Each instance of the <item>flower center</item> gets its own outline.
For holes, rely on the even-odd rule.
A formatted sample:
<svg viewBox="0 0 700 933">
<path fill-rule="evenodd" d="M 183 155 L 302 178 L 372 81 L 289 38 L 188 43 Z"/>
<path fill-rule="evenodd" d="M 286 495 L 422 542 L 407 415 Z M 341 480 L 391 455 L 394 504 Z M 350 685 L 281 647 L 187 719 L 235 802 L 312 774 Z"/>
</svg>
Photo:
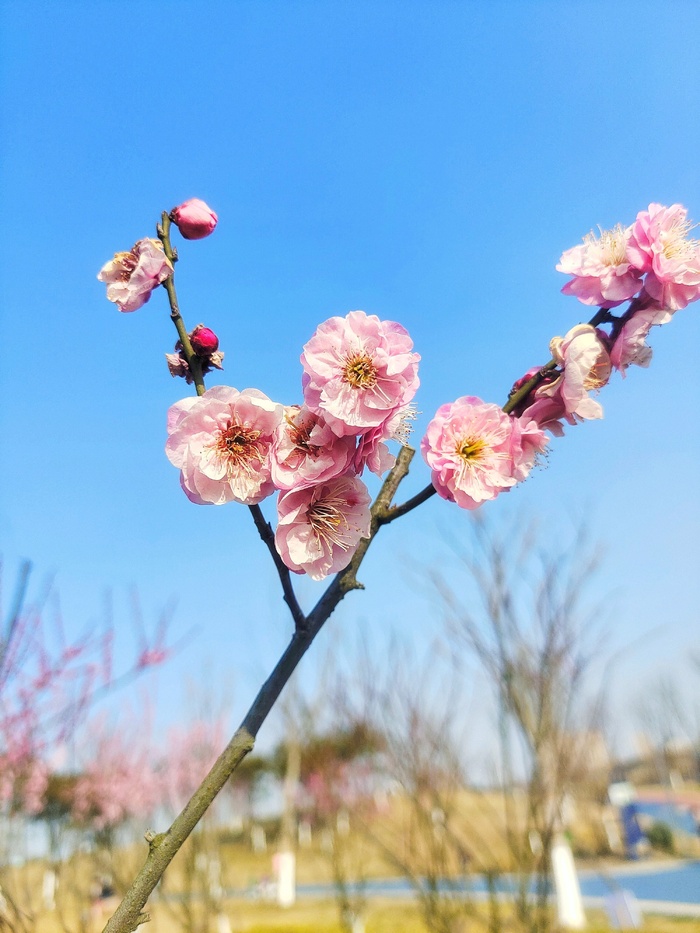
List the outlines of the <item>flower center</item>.
<svg viewBox="0 0 700 933">
<path fill-rule="evenodd" d="M 367 353 L 356 353 L 346 357 L 343 373 L 343 380 L 355 388 L 365 389 L 374 387 L 377 381 L 377 372 L 372 359 Z"/>
<path fill-rule="evenodd" d="M 627 233 L 620 223 L 610 230 L 600 230 L 600 237 L 596 238 L 592 232 L 584 236 L 584 241 L 590 246 L 596 246 L 599 250 L 602 263 L 606 266 L 617 266 L 627 261 L 626 249 Z"/>
<path fill-rule="evenodd" d="M 219 456 L 226 461 L 228 473 L 240 468 L 249 469 L 254 462 L 263 463 L 264 455 L 259 439 L 262 432 L 246 426 L 229 422 L 226 428 L 219 432 L 214 447 Z"/>
<path fill-rule="evenodd" d="M 349 546 L 345 541 L 343 536 L 349 525 L 343 513 L 343 506 L 347 507 L 347 502 L 336 496 L 329 496 L 324 499 L 315 502 L 308 508 L 306 516 L 317 538 L 327 546 L 336 545 L 347 551 Z"/>
<path fill-rule="evenodd" d="M 297 423 L 292 416 L 285 415 L 285 419 L 288 425 L 288 433 L 291 441 L 296 448 L 313 457 L 317 457 L 321 448 L 310 443 L 310 435 L 316 423 L 316 419 L 312 417 L 308 417 L 306 423 L 301 419 L 301 415 L 297 415 L 301 423 Z"/>
<path fill-rule="evenodd" d="M 586 390 L 598 390 L 607 384 L 610 374 L 610 367 L 608 363 L 604 358 L 600 357 L 584 378 L 583 385 Z"/>
<path fill-rule="evenodd" d="M 468 464 L 482 458 L 483 452 L 487 446 L 486 441 L 480 438 L 467 437 L 461 440 L 456 449 L 457 454 Z"/>
<path fill-rule="evenodd" d="M 666 259 L 690 259 L 700 245 L 700 240 L 689 239 L 688 234 L 696 225 L 691 224 L 687 219 L 675 221 L 668 231 L 662 232 L 660 237 L 663 248 L 663 254 Z"/>
<path fill-rule="evenodd" d="M 123 281 L 128 281 L 136 268 L 138 264 L 138 257 L 135 246 L 130 252 L 123 252 L 116 254 L 115 259 L 119 265 L 119 278 Z"/>
</svg>

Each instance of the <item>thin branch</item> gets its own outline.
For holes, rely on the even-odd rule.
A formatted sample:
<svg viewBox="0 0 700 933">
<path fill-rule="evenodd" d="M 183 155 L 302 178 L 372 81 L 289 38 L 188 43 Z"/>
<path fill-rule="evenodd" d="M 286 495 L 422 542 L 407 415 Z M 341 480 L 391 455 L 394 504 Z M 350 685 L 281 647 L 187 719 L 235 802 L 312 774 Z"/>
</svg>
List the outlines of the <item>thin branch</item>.
<svg viewBox="0 0 700 933">
<path fill-rule="evenodd" d="M 507 401 L 503 407 L 503 411 L 507 414 L 511 412 L 542 382 L 544 378 L 558 366 L 558 362 L 554 359 L 550 359 L 543 367 L 521 386 L 516 390 L 511 392 Z M 607 308 L 600 308 L 587 324 L 595 328 L 602 323 L 616 322 L 618 319 L 613 316 Z"/>
<path fill-rule="evenodd" d="M 423 490 L 401 505 L 393 506 L 380 520 L 380 524 L 388 524 L 398 518 L 408 513 L 433 496 L 436 492 L 435 486 L 427 485 Z"/>
<path fill-rule="evenodd" d="M 9 613 L 5 629 L 0 638 L 0 675 L 2 675 L 6 656 L 11 647 L 16 630 L 20 620 L 26 596 L 27 589 L 32 566 L 29 561 L 24 561 L 20 567 L 12 608 Z"/>
<path fill-rule="evenodd" d="M 249 508 L 259 534 L 269 551 L 277 570 L 283 591 L 283 597 L 290 610 L 297 630 L 303 630 L 307 625 L 307 618 L 299 604 L 294 591 L 289 570 L 282 560 L 277 550 L 271 525 L 265 519 L 259 505 L 253 505 Z"/>
<path fill-rule="evenodd" d="M 177 330 L 180 342 L 196 388 L 197 395 L 202 396 L 206 390 L 203 378 L 201 361 L 193 349 L 179 309 L 175 287 L 173 272 L 162 284 L 167 291 L 171 312 L 171 318 Z M 162 212 L 161 222 L 157 227 L 157 234 L 162 243 L 166 257 L 174 264 L 177 260 L 177 252 L 173 249 L 170 239 L 171 220 L 167 212 Z"/>
<path fill-rule="evenodd" d="M 520 387 L 511 393 L 502 410 L 507 414 L 511 412 L 539 385 L 549 372 L 555 370 L 558 364 L 556 360 L 550 359 L 538 372 Z M 387 524 L 408 513 L 429 499 L 436 491 L 433 485 L 429 485 L 403 504 L 391 508 L 380 520 L 380 524 Z M 607 309 L 601 307 L 587 324 L 594 327 L 602 323 L 618 321 Z"/>
</svg>

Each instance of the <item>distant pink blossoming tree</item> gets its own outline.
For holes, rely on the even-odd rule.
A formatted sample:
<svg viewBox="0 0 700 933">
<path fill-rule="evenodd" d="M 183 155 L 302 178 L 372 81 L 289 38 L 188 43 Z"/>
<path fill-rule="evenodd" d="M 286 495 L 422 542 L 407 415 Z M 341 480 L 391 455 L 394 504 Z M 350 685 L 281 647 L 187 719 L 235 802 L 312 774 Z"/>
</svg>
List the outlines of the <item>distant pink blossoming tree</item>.
<svg viewBox="0 0 700 933">
<path fill-rule="evenodd" d="M 100 697 L 168 659 L 172 648 L 166 642 L 167 618 L 163 617 L 154 638 L 143 636 L 131 665 L 123 671 L 115 670 L 113 661 L 114 625 L 109 621 L 99 634 L 89 633 L 72 641 L 66 640 L 63 620 L 54 590 L 50 587 L 36 601 L 26 601 L 31 566 L 25 563 L 19 571 L 12 604 L 1 623 L 0 638 L 0 807 L 6 814 L 35 815 L 43 811 L 45 794 L 57 755 L 73 737 L 89 711 Z"/>
</svg>

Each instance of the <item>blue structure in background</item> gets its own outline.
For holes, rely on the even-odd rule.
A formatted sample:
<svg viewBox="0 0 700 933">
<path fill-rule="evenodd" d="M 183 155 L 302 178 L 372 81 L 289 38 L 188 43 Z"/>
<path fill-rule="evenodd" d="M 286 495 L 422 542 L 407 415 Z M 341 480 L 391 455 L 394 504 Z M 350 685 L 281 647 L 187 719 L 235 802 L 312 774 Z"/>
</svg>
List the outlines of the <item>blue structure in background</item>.
<svg viewBox="0 0 700 933">
<path fill-rule="evenodd" d="M 689 835 L 694 835 L 698 833 L 698 822 L 689 807 L 676 804 L 672 801 L 666 802 L 658 802 L 636 801 L 638 814 L 651 818 L 656 821 L 665 823 L 674 830 L 683 832 Z"/>
<path fill-rule="evenodd" d="M 620 808 L 620 817 L 622 825 L 624 843 L 627 857 L 633 859 L 638 858 L 640 853 L 640 844 L 646 841 L 646 837 L 640 826 L 638 817 L 639 811 L 636 803 L 631 802 L 625 805 Z"/>
</svg>

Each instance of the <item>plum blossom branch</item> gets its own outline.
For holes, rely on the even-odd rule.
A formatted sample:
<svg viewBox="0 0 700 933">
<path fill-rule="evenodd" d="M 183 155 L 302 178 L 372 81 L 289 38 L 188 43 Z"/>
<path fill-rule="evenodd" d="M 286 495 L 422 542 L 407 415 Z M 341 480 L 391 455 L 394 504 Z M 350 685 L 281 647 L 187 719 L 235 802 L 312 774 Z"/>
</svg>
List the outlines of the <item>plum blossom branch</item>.
<svg viewBox="0 0 700 933">
<path fill-rule="evenodd" d="M 265 519 L 259 505 L 248 506 L 259 534 L 270 553 L 278 573 L 283 592 L 283 597 L 290 610 L 297 630 L 304 629 L 307 624 L 307 619 L 299 604 L 294 591 L 289 570 L 283 562 L 275 545 L 274 533 L 270 524 Z"/>
<path fill-rule="evenodd" d="M 142 908 L 170 861 L 244 756 L 251 750 L 260 727 L 316 635 L 348 591 L 364 588 L 356 576 L 368 549 L 381 526 L 407 514 L 436 493 L 470 510 L 524 479 L 548 442 L 543 429 L 561 435 L 562 423 L 602 417 L 602 408 L 588 393 L 606 384 L 613 366 L 623 372 L 631 364 L 647 366 L 651 351 L 644 342 L 651 326 L 668 321 L 673 312 L 700 298 L 700 242 L 686 238 L 691 228 L 681 204 L 666 208 L 653 203 L 628 229 L 619 226 L 564 253 L 558 269 L 575 277 L 562 290 L 589 305 L 602 305 L 587 325 L 579 325 L 551 342 L 552 360 L 519 380 L 502 408 L 468 395 L 439 408 L 420 447 L 433 472 L 431 484 L 398 507 L 391 505 L 415 452 L 404 445 L 370 510 L 358 477 L 365 465 L 380 476 L 392 463 L 384 441 L 394 436 L 418 387 L 418 356 L 404 327 L 357 311 L 324 322 L 304 348 L 304 408 L 282 409 L 257 390 L 213 389 L 202 402 L 192 399 L 175 404 L 169 414 L 168 457 L 181 471 L 182 486 L 193 502 L 219 504 L 233 500 L 249 505 L 257 528 L 274 561 L 295 626 L 291 641 L 258 693 L 233 738 L 180 815 L 165 833 L 148 835 L 149 857 L 104 933 L 130 933 L 147 918 Z M 184 237 L 197 239 L 213 231 L 217 216 L 201 202 L 189 202 L 164 217 L 158 231 L 169 270 L 177 258 L 169 239 L 170 221 L 179 224 Z M 99 275 L 108 285 L 108 298 L 124 305 L 119 310 L 133 310 L 148 297 L 124 298 L 117 282 L 147 248 L 139 243 L 130 254 L 119 254 Z M 304 615 L 293 591 L 289 569 L 320 579 L 341 567 L 310 613 Z M 146 282 L 166 285 L 172 315 L 200 397 L 205 392 L 201 369 L 179 313 L 172 275 L 164 283 L 152 274 Z M 280 491 L 278 532 L 275 536 L 257 504 L 276 487 Z M 191 451 L 188 438 L 200 434 L 206 419 L 211 440 Z M 278 464 L 274 478 L 265 461 L 277 443 Z M 609 309 L 631 299 L 627 312 L 616 318 Z M 612 324 L 610 334 L 595 330 L 602 323 Z M 156 260 L 157 276 L 165 273 Z"/>
<path fill-rule="evenodd" d="M 521 385 L 512 391 L 502 409 L 504 413 L 508 414 L 518 407 L 543 380 L 548 374 L 556 369 L 560 362 L 553 358 L 543 366 Z M 428 500 L 437 491 L 433 485 L 429 484 L 417 494 L 402 504 L 392 507 L 381 519 L 381 524 L 387 524 L 405 515 Z M 600 308 L 588 323 L 588 326 L 595 327 L 602 323 L 616 323 L 619 319 L 612 315 L 608 308 Z"/>
<path fill-rule="evenodd" d="M 176 328 L 183 351 L 199 396 L 203 395 L 205 391 L 200 358 L 194 351 L 187 331 L 179 309 L 173 273 L 161 283 L 167 292 L 171 311 L 171 318 Z M 172 246 L 170 238 L 171 221 L 168 212 L 162 212 L 161 222 L 157 227 L 157 235 L 162 244 L 166 257 L 174 265 L 178 258 L 177 253 Z"/>
<path fill-rule="evenodd" d="M 381 524 L 387 524 L 408 513 L 429 499 L 436 493 L 436 489 L 431 483 L 417 494 L 405 502 L 388 510 L 381 520 Z"/>
<path fill-rule="evenodd" d="M 252 750 L 259 730 L 300 661 L 329 617 L 349 591 L 364 588 L 357 580 L 357 573 L 368 549 L 390 507 L 399 485 L 407 474 L 414 451 L 406 446 L 401 449 L 395 465 L 384 482 L 372 507 L 371 537 L 362 539 L 348 567 L 336 575 L 307 617 L 298 609 L 303 625 L 297 624 L 290 642 L 271 674 L 261 688 L 237 731 L 185 807 L 166 832 L 157 834 L 148 833 L 149 851 L 146 861 L 115 913 L 104 928 L 104 933 L 130 933 L 149 918 L 143 911 L 148 898 L 173 858 L 245 756 Z M 259 509 L 252 505 L 251 510 L 257 527 L 271 554 L 274 542 L 269 543 L 264 534 L 266 527 L 271 532 Z M 291 605 L 297 605 L 295 596 L 290 606 L 296 624 L 297 618 Z M 283 575 L 275 559 L 281 581 Z"/>
<path fill-rule="evenodd" d="M 515 390 L 510 393 L 509 397 L 502 410 L 507 414 L 514 410 L 542 381 L 548 373 L 553 371 L 560 364 L 553 357 L 530 378 Z M 596 327 L 602 323 L 612 322 L 617 320 L 607 308 L 600 308 L 590 320 L 587 326 Z"/>
</svg>

